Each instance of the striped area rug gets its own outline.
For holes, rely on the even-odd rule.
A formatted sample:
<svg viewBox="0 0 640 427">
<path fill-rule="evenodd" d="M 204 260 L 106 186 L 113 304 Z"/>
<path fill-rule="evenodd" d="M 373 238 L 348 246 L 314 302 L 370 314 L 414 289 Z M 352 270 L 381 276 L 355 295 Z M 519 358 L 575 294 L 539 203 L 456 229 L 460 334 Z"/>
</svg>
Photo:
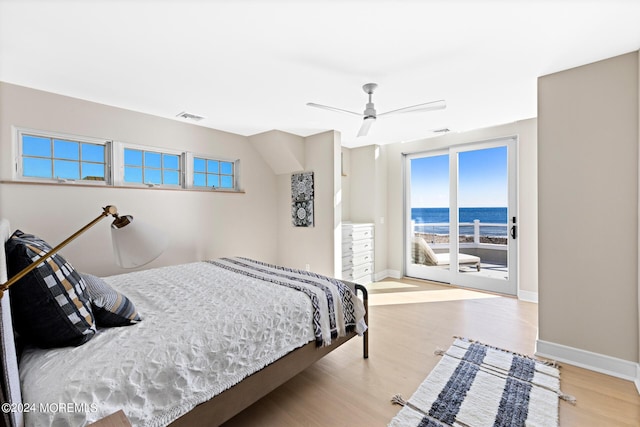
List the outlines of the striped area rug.
<svg viewBox="0 0 640 427">
<path fill-rule="evenodd" d="M 558 368 L 547 363 L 463 338 L 457 338 L 449 350 L 436 352 L 442 355 L 442 359 L 407 402 L 398 394 L 391 401 L 404 406 L 390 423 L 388 427 L 437 427 L 448 426 L 471 427 L 499 427 L 534 426 L 549 427 L 558 426 L 558 397 L 570 401 L 575 400 L 561 393 Z"/>
</svg>

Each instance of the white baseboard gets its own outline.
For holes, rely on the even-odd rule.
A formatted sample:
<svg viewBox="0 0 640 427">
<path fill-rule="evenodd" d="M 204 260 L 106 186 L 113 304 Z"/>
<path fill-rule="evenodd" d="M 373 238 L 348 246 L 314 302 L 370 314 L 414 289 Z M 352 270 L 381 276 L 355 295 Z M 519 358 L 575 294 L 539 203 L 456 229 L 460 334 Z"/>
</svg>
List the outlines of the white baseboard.
<svg viewBox="0 0 640 427">
<path fill-rule="evenodd" d="M 518 290 L 518 299 L 523 301 L 535 303 L 538 303 L 538 292 L 537 292 Z"/>
<path fill-rule="evenodd" d="M 576 366 L 634 382 L 640 395 L 640 364 L 606 355 L 605 355 L 541 340 L 537 340 L 536 345 L 536 356 L 570 364 Z"/>
<path fill-rule="evenodd" d="M 398 279 L 402 278 L 402 276 L 400 272 L 395 270 L 391 270 L 387 269 L 380 272 L 375 273 L 374 280 L 377 281 L 384 280 L 382 279 L 389 278 Z"/>
</svg>

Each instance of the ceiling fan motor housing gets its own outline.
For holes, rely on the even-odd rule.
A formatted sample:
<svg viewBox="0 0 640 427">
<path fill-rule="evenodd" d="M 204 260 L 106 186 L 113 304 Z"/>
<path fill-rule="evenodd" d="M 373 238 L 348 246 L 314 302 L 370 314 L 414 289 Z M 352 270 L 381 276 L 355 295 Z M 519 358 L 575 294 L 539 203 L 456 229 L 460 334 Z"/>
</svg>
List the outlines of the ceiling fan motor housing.
<svg viewBox="0 0 640 427">
<path fill-rule="evenodd" d="M 374 103 L 370 102 L 366 104 L 366 107 L 364 111 L 364 119 L 375 119 L 377 114 L 373 104 Z"/>
<path fill-rule="evenodd" d="M 374 103 L 372 101 L 372 95 L 374 91 L 378 85 L 375 83 L 368 83 L 362 86 L 362 90 L 369 95 L 369 101 L 366 105 L 364 112 L 364 120 L 371 119 L 376 119 L 376 111 L 374 107 Z"/>
</svg>

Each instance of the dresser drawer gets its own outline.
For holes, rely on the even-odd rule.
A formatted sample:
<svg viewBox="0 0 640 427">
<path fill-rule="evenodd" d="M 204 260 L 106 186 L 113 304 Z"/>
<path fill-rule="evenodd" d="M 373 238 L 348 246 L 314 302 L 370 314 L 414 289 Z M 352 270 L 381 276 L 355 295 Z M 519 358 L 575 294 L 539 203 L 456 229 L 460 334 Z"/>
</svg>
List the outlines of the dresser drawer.
<svg viewBox="0 0 640 427">
<path fill-rule="evenodd" d="M 354 254 L 363 252 L 372 251 L 373 249 L 373 239 L 366 239 L 362 240 L 350 242 L 346 242 L 343 246 L 343 254 L 350 253 L 354 253 Z"/>
<path fill-rule="evenodd" d="M 356 279 L 373 273 L 373 263 L 370 262 L 368 263 L 356 266 L 353 266 L 344 270 L 343 271 L 343 277 L 347 277 L 350 279 Z"/>
<path fill-rule="evenodd" d="M 373 272 L 373 263 L 362 264 L 364 265 L 355 266 L 353 269 L 353 277 L 357 279 L 363 276 L 374 273 Z"/>
<path fill-rule="evenodd" d="M 343 229 L 343 241 L 354 240 L 369 239 L 373 238 L 373 227 L 368 226 L 366 227 L 354 227 Z"/>
<path fill-rule="evenodd" d="M 371 263 L 373 260 L 373 251 L 368 251 L 370 252 L 358 253 L 343 257 L 342 261 L 343 269 L 344 270 L 348 268 L 361 265 L 367 263 Z"/>
</svg>

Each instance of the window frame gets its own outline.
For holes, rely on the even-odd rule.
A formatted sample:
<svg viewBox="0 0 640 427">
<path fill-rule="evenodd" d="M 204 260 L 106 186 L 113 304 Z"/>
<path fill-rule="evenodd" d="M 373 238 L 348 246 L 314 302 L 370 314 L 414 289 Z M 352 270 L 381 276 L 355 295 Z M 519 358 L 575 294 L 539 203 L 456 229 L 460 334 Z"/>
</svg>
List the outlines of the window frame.
<svg viewBox="0 0 640 427">
<path fill-rule="evenodd" d="M 112 186 L 112 141 L 106 139 L 69 134 L 58 132 L 45 131 L 13 126 L 14 140 L 14 157 L 13 180 L 21 182 L 48 183 L 64 183 L 77 185 L 108 186 Z M 104 162 L 105 172 L 104 180 L 91 180 L 59 178 L 54 176 L 48 177 L 33 177 L 24 175 L 23 158 L 25 157 L 23 147 L 23 136 L 31 136 L 53 140 L 61 140 L 78 143 L 80 148 L 83 144 L 102 145 L 104 148 Z M 81 155 L 77 161 L 72 159 L 70 161 L 76 162 L 81 166 L 82 161 Z M 50 160 L 54 161 L 53 152 Z"/>
<path fill-rule="evenodd" d="M 169 190 L 182 190 L 245 193 L 241 188 L 241 178 L 240 159 L 198 153 L 182 150 L 110 140 L 105 138 L 97 138 L 51 131 L 34 129 L 12 125 L 13 157 L 12 180 L 18 183 L 35 183 L 57 185 L 72 185 L 120 188 L 135 188 L 142 189 L 153 188 Z M 64 140 L 79 144 L 79 156 L 77 161 L 80 165 L 78 170 L 82 171 L 82 144 L 89 144 L 100 145 L 104 147 L 104 157 L 105 173 L 104 180 L 90 180 L 24 176 L 23 149 L 23 139 L 25 135 L 55 140 Z M 124 158 L 125 149 L 129 149 L 155 153 L 178 156 L 178 169 L 179 184 L 151 184 L 128 182 L 124 180 L 125 165 Z M 194 158 L 199 158 L 208 161 L 226 162 L 233 164 L 233 184 L 231 188 L 194 186 Z M 220 171 L 214 175 L 222 176 L 230 176 Z M 51 162 L 56 160 L 51 152 Z M 26 155 L 31 159 L 39 157 Z M 161 173 L 166 169 L 160 167 Z M 62 157 L 57 160 L 68 160 Z"/>
<path fill-rule="evenodd" d="M 184 162 L 185 152 L 180 150 L 151 146 L 123 142 L 117 141 L 113 141 L 114 173 L 114 185 L 120 187 L 147 188 L 183 189 L 185 180 L 185 168 Z M 129 182 L 125 181 L 125 149 L 135 150 L 143 152 L 143 159 L 145 152 L 151 152 L 161 154 L 174 155 L 178 156 L 178 160 L 179 172 L 178 170 L 179 182 L 177 185 L 167 184 L 144 183 L 144 171 L 143 173 L 143 182 L 139 183 L 135 182 Z M 165 171 L 162 166 L 159 171 Z M 142 167 L 144 169 L 144 160 Z"/>
<path fill-rule="evenodd" d="M 185 177 L 189 179 L 185 179 L 185 188 L 190 190 L 207 191 L 236 192 L 240 192 L 240 179 L 239 181 L 240 160 L 214 156 L 190 152 L 186 152 L 185 161 Z M 220 187 L 196 186 L 194 183 L 195 174 L 194 163 L 195 158 L 220 162 L 233 163 L 233 186 L 230 188 Z M 217 176 L 230 176 L 226 174 L 218 173 Z"/>
</svg>

